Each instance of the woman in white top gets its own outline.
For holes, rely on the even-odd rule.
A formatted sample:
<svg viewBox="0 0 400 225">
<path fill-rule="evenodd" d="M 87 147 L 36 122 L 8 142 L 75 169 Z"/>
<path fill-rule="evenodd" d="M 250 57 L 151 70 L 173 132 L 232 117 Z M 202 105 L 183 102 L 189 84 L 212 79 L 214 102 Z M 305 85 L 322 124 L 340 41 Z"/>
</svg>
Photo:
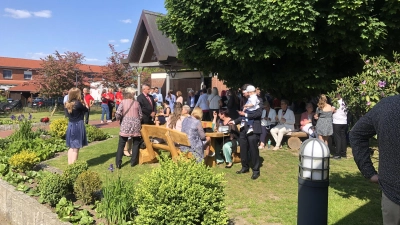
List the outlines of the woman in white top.
<svg viewBox="0 0 400 225">
<path fill-rule="evenodd" d="M 336 149 L 334 159 L 339 159 L 342 157 L 346 158 L 347 156 L 347 140 L 346 136 L 347 130 L 347 107 L 340 94 L 337 94 L 336 97 L 338 100 L 338 108 L 333 110 L 335 111 L 334 112 L 332 116 L 333 118 L 333 133 Z"/>
<path fill-rule="evenodd" d="M 265 101 L 264 104 L 264 110 L 263 108 L 261 119 L 262 117 L 261 124 L 262 128 L 262 132 L 260 136 L 260 142 L 259 149 L 263 149 L 265 146 L 265 139 L 269 130 L 275 126 L 276 111 L 273 108 L 272 110 L 268 101 Z"/>
<path fill-rule="evenodd" d="M 214 88 L 213 86 L 211 95 L 208 96 L 209 110 L 210 119 L 211 118 L 213 118 L 213 115 L 214 111 L 218 113 L 219 109 L 222 104 L 221 103 L 221 99 L 219 95 L 218 94 L 218 90 L 215 86 Z"/>
<path fill-rule="evenodd" d="M 274 139 L 276 144 L 274 148 L 271 150 L 277 150 L 281 148 L 281 142 L 284 135 L 294 130 L 295 117 L 293 111 L 287 108 L 289 103 L 287 100 L 281 100 L 281 108 L 278 113 L 278 114 L 275 119 L 278 124 L 278 125 L 271 129 L 271 135 L 272 135 Z"/>
</svg>

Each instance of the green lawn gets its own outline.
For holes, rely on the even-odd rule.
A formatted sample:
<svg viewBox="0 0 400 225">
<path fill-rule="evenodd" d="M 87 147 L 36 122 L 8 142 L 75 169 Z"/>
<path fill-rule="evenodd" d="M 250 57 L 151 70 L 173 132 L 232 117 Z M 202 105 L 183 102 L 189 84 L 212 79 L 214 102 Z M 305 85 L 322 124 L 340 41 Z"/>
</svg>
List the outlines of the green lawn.
<svg viewBox="0 0 400 225">
<path fill-rule="evenodd" d="M 298 156 L 296 151 L 287 150 L 275 151 L 262 150 L 260 154 L 262 160 L 261 175 L 259 179 L 254 181 L 250 179 L 251 174 L 238 175 L 234 172 L 240 168 L 240 164 L 234 165 L 232 169 L 226 169 L 222 166 L 210 169 L 217 173 L 224 173 L 226 180 L 226 203 L 230 217 L 235 224 L 283 224 L 292 225 L 297 223 L 298 161 Z M 352 158 L 336 161 L 331 159 L 330 172 L 329 201 L 328 214 L 328 224 L 347 225 L 355 224 L 360 225 L 382 224 L 380 205 L 380 193 L 377 185 L 370 183 L 361 176 Z M 91 170 L 98 172 L 103 180 L 116 178 L 118 173 L 124 179 L 139 180 L 140 175 L 158 166 L 158 164 L 152 164 L 142 165 L 131 168 L 128 157 L 124 157 L 123 168 L 112 173 L 107 170 L 110 164 L 115 164 L 115 155 L 119 138 L 115 137 L 106 141 L 91 144 L 80 151 L 79 159 L 87 161 Z M 64 156 L 49 160 L 47 164 L 62 169 L 66 169 L 68 159 Z M 118 135 L 118 128 L 103 129 L 113 135 Z M 375 155 L 374 162 L 378 161 Z"/>
</svg>

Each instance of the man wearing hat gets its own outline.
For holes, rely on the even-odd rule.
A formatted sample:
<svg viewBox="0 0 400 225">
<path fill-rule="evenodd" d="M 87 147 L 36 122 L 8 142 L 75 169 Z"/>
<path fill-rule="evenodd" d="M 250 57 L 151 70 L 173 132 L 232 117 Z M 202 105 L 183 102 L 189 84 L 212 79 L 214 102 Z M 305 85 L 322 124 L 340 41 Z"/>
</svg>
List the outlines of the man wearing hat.
<svg viewBox="0 0 400 225">
<path fill-rule="evenodd" d="M 242 167 L 239 171 L 236 171 L 237 174 L 249 173 L 250 164 L 253 172 L 251 179 L 256 180 L 260 175 L 260 165 L 259 152 L 258 145 L 259 137 L 262 131 L 261 122 L 261 118 L 263 106 L 263 100 L 258 99 L 257 109 L 248 113 L 241 111 L 239 113 L 240 116 L 245 117 L 249 120 L 253 120 L 253 132 L 248 134 L 248 121 L 244 121 L 243 125 L 240 129 L 239 144 L 241 149 L 240 150 L 241 163 Z M 242 87 L 243 98 L 245 98 L 247 105 L 247 101 L 250 97 L 247 87 L 252 85 L 246 84 Z M 242 123 L 242 118 L 240 117 L 235 120 L 230 123 L 238 124 Z M 248 90 L 252 90 L 251 86 Z"/>
</svg>

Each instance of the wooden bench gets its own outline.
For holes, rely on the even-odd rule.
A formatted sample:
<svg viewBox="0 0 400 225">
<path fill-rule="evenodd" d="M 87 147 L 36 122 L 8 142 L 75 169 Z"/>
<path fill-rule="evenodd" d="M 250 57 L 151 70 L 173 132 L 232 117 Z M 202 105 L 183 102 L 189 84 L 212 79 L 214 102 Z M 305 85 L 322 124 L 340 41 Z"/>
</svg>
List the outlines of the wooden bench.
<svg viewBox="0 0 400 225">
<path fill-rule="evenodd" d="M 287 142 L 290 149 L 297 150 L 299 149 L 302 143 L 302 140 L 300 139 L 304 139 L 309 137 L 308 134 L 300 130 L 300 126 L 301 114 L 295 114 L 295 125 L 294 123 L 295 130 L 285 135 L 287 138 L 288 136 L 288 140 Z"/>
<path fill-rule="evenodd" d="M 170 140 L 169 136 L 171 135 L 171 132 L 178 132 L 162 126 L 148 125 L 142 125 L 141 134 L 147 149 L 140 149 L 139 154 L 139 164 L 157 162 L 157 156 L 159 155 L 158 150 L 165 150 L 170 152 L 173 159 L 178 156 L 177 150 L 174 144 Z M 161 143 L 155 143 L 150 140 L 156 138 L 159 140 L 165 140 Z M 187 135 L 186 138 L 187 140 Z"/>
<path fill-rule="evenodd" d="M 191 146 L 190 142 L 186 134 L 182 132 L 171 129 L 163 126 L 147 125 L 142 125 L 142 137 L 146 145 L 146 149 L 140 149 L 139 154 L 139 164 L 148 163 L 152 163 L 157 162 L 157 157 L 159 154 L 159 150 L 164 150 L 169 151 L 173 160 L 174 160 L 181 154 L 183 154 L 180 150 L 179 145 Z M 165 140 L 161 143 L 156 143 L 151 140 L 155 138 Z M 185 157 L 192 158 L 193 156 L 191 152 L 187 153 L 184 153 Z M 213 166 L 212 164 L 205 162 L 205 164 L 209 166 Z"/>
</svg>

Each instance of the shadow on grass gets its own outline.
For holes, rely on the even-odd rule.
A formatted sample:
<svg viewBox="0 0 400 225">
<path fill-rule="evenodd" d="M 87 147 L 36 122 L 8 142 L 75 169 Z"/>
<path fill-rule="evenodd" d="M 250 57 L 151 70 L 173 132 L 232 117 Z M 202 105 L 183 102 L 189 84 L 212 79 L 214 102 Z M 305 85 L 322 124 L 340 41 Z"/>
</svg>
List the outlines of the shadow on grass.
<svg viewBox="0 0 400 225">
<path fill-rule="evenodd" d="M 378 185 L 370 183 L 359 173 L 342 173 L 334 173 L 330 174 L 330 187 L 334 189 L 338 195 L 348 199 L 354 197 L 362 200 L 367 201 L 367 203 L 338 221 L 333 224 L 338 225 L 343 225 L 356 224 L 360 225 L 365 224 L 365 225 L 378 224 L 382 224 L 381 205 L 380 206 L 381 196 L 381 192 Z"/>
<path fill-rule="evenodd" d="M 92 158 L 86 161 L 88 162 L 89 167 L 94 166 L 100 165 L 103 164 L 111 159 L 116 157 L 116 153 L 112 152 L 113 153 L 103 154 L 98 154 L 100 155 L 96 158 Z"/>
</svg>

